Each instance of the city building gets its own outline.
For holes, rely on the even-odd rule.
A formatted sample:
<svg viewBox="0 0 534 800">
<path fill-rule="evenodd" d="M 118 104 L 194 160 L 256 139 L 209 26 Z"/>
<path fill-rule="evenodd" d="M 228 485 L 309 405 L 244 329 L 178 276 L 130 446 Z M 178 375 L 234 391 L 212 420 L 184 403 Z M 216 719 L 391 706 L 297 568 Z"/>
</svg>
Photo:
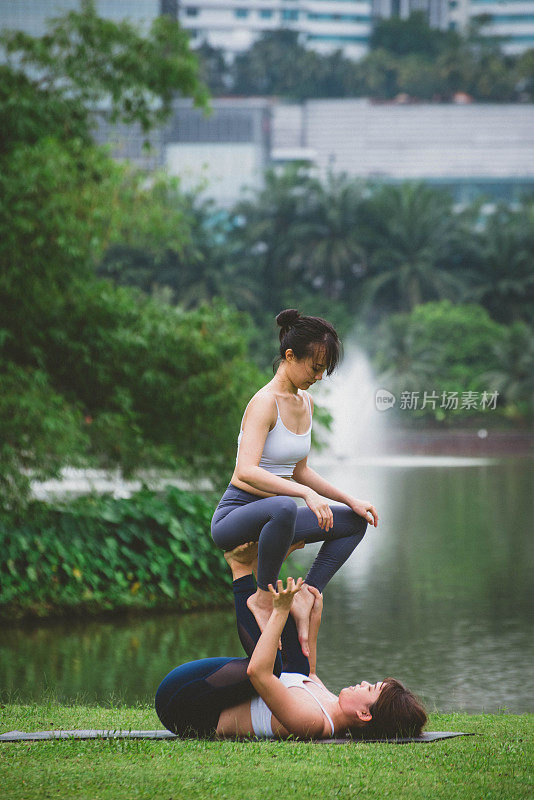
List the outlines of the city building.
<svg viewBox="0 0 534 800">
<path fill-rule="evenodd" d="M 449 12 L 449 26 L 464 32 L 473 18 L 483 15 L 489 15 L 492 19 L 484 26 L 483 33 L 489 36 L 504 37 L 501 44 L 502 50 L 508 54 L 519 54 L 530 48 L 534 48 L 534 0 L 448 0 Z"/>
<path fill-rule="evenodd" d="M 534 104 L 378 104 L 366 99 L 310 100 L 301 104 L 275 104 L 273 109 L 271 161 L 276 165 L 301 160 L 315 167 L 319 176 L 324 178 L 328 172 L 344 172 L 350 177 L 391 182 L 418 180 L 448 188 L 458 202 L 466 202 L 482 194 L 494 200 L 514 201 L 525 190 L 534 191 Z"/>
<path fill-rule="evenodd" d="M 376 18 L 408 17 L 412 11 L 424 11 L 432 27 L 465 31 L 471 19 L 482 14 L 488 14 L 493 18 L 484 30 L 487 35 L 505 37 L 503 48 L 507 53 L 516 54 L 534 46 L 534 0 L 260 0 L 181 0 L 99 0 L 95 0 L 97 13 L 114 20 L 128 19 L 142 28 L 147 27 L 158 14 L 169 14 L 190 32 L 193 49 L 204 42 L 224 50 L 229 60 L 248 49 L 264 32 L 285 28 L 296 31 L 303 45 L 324 54 L 340 49 L 345 56 L 357 60 L 366 54 L 373 23 Z M 79 0 L 7 0 L 0 3 L 0 29 L 10 28 L 23 30 L 32 35 L 41 35 L 46 31 L 46 19 L 79 7 Z"/>
<path fill-rule="evenodd" d="M 261 189 L 265 167 L 300 162 L 307 164 L 323 180 L 330 171 L 358 179 L 395 183 L 406 180 L 416 180 L 449 189 L 457 203 L 464 204 L 483 194 L 491 202 L 502 200 L 511 203 L 527 191 L 534 192 L 534 104 L 415 104 L 375 103 L 367 99 L 311 100 L 301 103 L 283 103 L 270 98 L 242 99 L 213 99 L 213 114 L 208 118 L 187 100 L 176 100 L 170 122 L 152 136 L 153 150 L 149 157 L 142 149 L 143 134 L 121 140 L 120 128 L 110 129 L 106 134 L 116 157 L 128 157 L 141 166 L 150 166 L 147 160 L 179 177 L 184 189 L 199 187 L 222 208 L 228 208 L 241 198 L 245 188 Z"/>
<path fill-rule="evenodd" d="M 458 201 L 464 202 L 481 193 L 512 201 L 525 189 L 534 190 L 534 104 L 414 104 L 374 103 L 368 99 L 310 100 L 301 104 L 284 104 L 272 98 L 232 98 L 212 100 L 213 114 L 208 116 L 193 107 L 191 100 L 175 99 L 172 116 L 166 125 L 148 135 L 152 148 L 148 153 L 142 146 L 147 137 L 137 125 L 110 124 L 105 108 L 99 109 L 93 135 L 98 142 L 110 144 L 114 158 L 126 158 L 147 169 L 161 168 L 180 178 L 185 189 L 202 185 L 204 193 L 222 207 L 230 207 L 242 194 L 244 187 L 262 188 L 265 166 L 303 161 L 313 166 L 323 178 L 330 169 L 357 178 L 389 181 L 418 180 L 449 187 Z M 15 0 L 0 4 L 0 28 L 21 28 L 36 36 L 44 33 L 46 17 L 78 6 L 78 0 Z M 192 5 L 177 6 L 176 0 L 99 0 L 97 12 L 115 19 L 127 17 L 141 24 L 149 24 L 158 14 L 167 13 L 180 19 Z M 327 6 L 333 13 L 359 4 L 350 0 L 308 0 L 308 4 L 294 0 L 276 0 L 289 8 L 314 8 L 317 15 Z M 392 5 L 398 0 L 373 0 L 384 4 L 383 13 L 405 13 L 406 8 Z M 212 0 L 212 11 L 237 10 L 228 1 Z M 468 12 L 483 1 L 469 0 Z M 266 0 L 265 10 L 271 2 L 274 14 L 275 0 Z M 523 0 L 521 8 L 534 0 Z M 328 20 L 311 20 L 326 25 Z M 458 16 L 458 25 L 466 24 Z M 448 0 L 449 4 L 465 0 Z"/>
<path fill-rule="evenodd" d="M 413 11 L 423 11 L 426 15 L 429 23 L 432 27 L 446 29 L 449 27 L 449 11 L 452 0 L 372 0 L 372 5 L 373 17 L 378 18 L 384 18 L 399 17 L 405 20 Z"/>
<path fill-rule="evenodd" d="M 222 48 L 230 59 L 249 48 L 262 33 L 284 28 L 296 31 L 302 45 L 323 53 L 329 53 L 339 49 L 349 58 L 359 59 L 367 50 L 372 21 L 371 0 L 261 0 L 261 4 L 255 0 L 186 0 L 179 7 L 179 19 L 182 25 L 192 32 L 192 45 L 196 46 L 205 41 L 213 47 Z"/>
<path fill-rule="evenodd" d="M 162 139 L 164 163 L 168 174 L 180 176 L 181 186 L 186 190 L 201 186 L 206 196 L 214 200 L 221 207 L 232 206 L 240 196 L 245 188 L 258 189 L 263 186 L 265 170 L 270 162 L 271 138 L 271 101 L 267 99 L 246 99 L 212 99 L 213 113 L 208 118 L 188 100 L 175 100 L 173 104 L 173 115 L 163 130 Z"/>
</svg>

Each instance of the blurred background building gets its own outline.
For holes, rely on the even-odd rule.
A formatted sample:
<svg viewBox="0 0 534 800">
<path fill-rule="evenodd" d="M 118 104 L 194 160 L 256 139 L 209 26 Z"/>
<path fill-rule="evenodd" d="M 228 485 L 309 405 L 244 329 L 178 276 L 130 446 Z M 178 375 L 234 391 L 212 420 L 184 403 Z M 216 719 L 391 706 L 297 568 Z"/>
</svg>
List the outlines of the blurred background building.
<svg viewBox="0 0 534 800">
<path fill-rule="evenodd" d="M 213 113 L 208 119 L 187 100 L 175 100 L 172 118 L 162 130 L 152 134 L 153 149 L 148 155 L 142 148 L 143 135 L 139 129 L 100 126 L 95 132 L 98 140 L 112 142 L 116 158 L 127 157 L 145 167 L 158 166 L 181 178 L 184 189 L 205 184 L 204 193 L 223 207 L 229 207 L 237 201 L 244 187 L 259 188 L 263 185 L 263 171 L 268 166 L 279 166 L 292 162 L 303 162 L 315 169 L 323 179 L 329 171 L 347 173 L 350 177 L 389 182 L 419 180 L 449 188 L 458 203 L 468 202 L 482 193 L 492 200 L 514 201 L 527 189 L 534 192 L 534 106 L 530 104 L 419 104 L 374 103 L 366 99 L 311 100 L 301 103 L 284 103 L 271 98 L 225 98 L 212 100 Z"/>
<path fill-rule="evenodd" d="M 527 187 L 534 190 L 534 106 L 530 104 L 416 104 L 374 103 L 366 99 L 341 99 L 337 100 L 310 100 L 301 104 L 273 105 L 273 128 L 271 158 L 275 164 L 299 159 L 314 164 L 322 178 L 329 170 L 347 173 L 350 177 L 388 181 L 421 180 L 450 188 L 457 202 L 465 202 L 480 194 L 486 194 L 494 199 L 513 200 Z"/>
<path fill-rule="evenodd" d="M 534 106 L 530 104 L 418 104 L 375 103 L 365 99 L 317 100 L 287 104 L 271 98 L 226 98 L 212 100 L 213 114 L 207 118 L 186 99 L 175 99 L 172 117 L 164 127 L 149 134 L 150 151 L 142 146 L 147 138 L 137 125 L 108 124 L 105 108 L 99 112 L 93 135 L 99 143 L 110 143 L 114 157 L 127 158 L 147 169 L 163 168 L 181 178 L 184 188 L 204 186 L 204 193 L 224 208 L 233 205 L 244 187 L 261 188 L 265 167 L 301 160 L 314 167 L 323 178 L 329 169 L 354 177 L 392 181 L 418 179 L 450 187 L 458 203 L 466 201 L 481 193 L 511 201 L 527 187 L 534 188 Z M 125 18 L 147 27 L 158 14 L 170 14 L 191 31 L 195 41 L 208 40 L 212 45 L 225 47 L 231 54 L 248 47 L 261 32 L 284 25 L 298 29 L 308 44 L 319 49 L 342 47 L 348 55 L 362 52 L 370 32 L 372 14 L 408 16 L 415 9 L 426 9 L 437 26 L 466 25 L 472 12 L 496 8 L 504 19 L 504 9 L 515 6 L 514 14 L 522 17 L 525 32 L 531 24 L 532 34 L 517 33 L 517 45 L 521 40 L 523 49 L 534 44 L 534 0 L 493 3 L 486 0 L 376 0 L 263 0 L 261 5 L 235 0 L 202 0 L 178 5 L 177 0 L 96 0 L 97 12 L 114 20 Z M 78 0 L 14 0 L 0 4 L 0 28 L 19 28 L 33 35 L 43 35 L 48 17 L 80 6 Z"/>
<path fill-rule="evenodd" d="M 534 46 L 534 0 L 261 0 L 202 0 L 150 0 L 95 0 L 98 14 L 114 20 L 126 18 L 142 26 L 148 26 L 157 15 L 164 13 L 173 16 L 191 33 L 193 47 L 205 42 L 224 51 L 229 59 L 248 49 L 263 32 L 286 28 L 297 31 L 302 44 L 324 54 L 340 49 L 349 58 L 357 59 L 366 54 L 374 18 L 398 16 L 406 19 L 413 10 L 425 11 L 431 25 L 443 29 L 465 30 L 472 18 L 482 14 L 492 15 L 492 22 L 483 30 L 486 35 L 508 37 L 502 48 L 508 53 L 518 53 Z M 21 29 L 33 35 L 42 35 L 45 31 L 45 22 L 48 17 L 79 7 L 79 0 L 4 0 L 0 4 L 0 27 Z"/>
</svg>

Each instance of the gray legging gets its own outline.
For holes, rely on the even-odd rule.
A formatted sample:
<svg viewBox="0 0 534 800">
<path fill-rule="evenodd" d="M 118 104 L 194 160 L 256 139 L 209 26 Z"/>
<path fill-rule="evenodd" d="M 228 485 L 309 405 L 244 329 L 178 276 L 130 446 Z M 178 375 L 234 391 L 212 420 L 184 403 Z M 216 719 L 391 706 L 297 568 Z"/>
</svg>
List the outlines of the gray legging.
<svg viewBox="0 0 534 800">
<path fill-rule="evenodd" d="M 212 537 L 217 546 L 226 551 L 250 541 L 258 541 L 258 587 L 267 591 L 269 583 L 275 584 L 283 561 L 291 544 L 302 540 L 306 543 L 324 541 L 305 579 L 308 584 L 314 586 L 321 592 L 330 579 L 345 562 L 363 537 L 368 523 L 345 505 L 331 505 L 333 516 L 333 527 L 327 532 L 320 528 L 316 515 L 307 507 L 298 507 L 293 497 L 282 495 L 263 498 L 238 488 L 230 483 L 224 493 L 213 515 L 211 526 Z"/>
</svg>

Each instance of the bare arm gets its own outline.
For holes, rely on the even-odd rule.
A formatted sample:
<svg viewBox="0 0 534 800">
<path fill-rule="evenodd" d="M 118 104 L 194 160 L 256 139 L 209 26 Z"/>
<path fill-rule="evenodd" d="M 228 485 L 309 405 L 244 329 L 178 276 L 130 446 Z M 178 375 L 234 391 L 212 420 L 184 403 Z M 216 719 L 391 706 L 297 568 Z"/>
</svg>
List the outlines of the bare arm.
<svg viewBox="0 0 534 800">
<path fill-rule="evenodd" d="M 304 462 L 308 459 L 304 459 L 296 464 L 293 474 L 294 480 L 311 489 L 318 495 L 339 501 L 345 504 L 374 527 L 378 527 L 378 514 L 376 509 L 369 501 L 359 500 L 348 494 L 338 489 L 324 479 Z"/>
<path fill-rule="evenodd" d="M 322 496 L 345 504 L 350 506 L 355 500 L 352 496 L 338 489 L 323 478 L 309 466 L 303 463 L 308 459 L 304 459 L 296 464 L 293 474 L 293 477 L 296 482 L 312 489 Z"/>
<path fill-rule="evenodd" d="M 288 578 L 286 591 L 284 591 L 282 582 L 278 580 L 278 592 L 274 592 L 271 585 L 270 590 L 273 595 L 273 611 L 266 626 L 257 643 L 249 663 L 247 673 L 253 685 L 278 721 L 282 724 L 289 733 L 305 737 L 314 737 L 322 734 L 324 724 L 322 714 L 317 710 L 304 706 L 286 686 L 273 674 L 273 670 L 279 639 L 287 619 L 294 595 L 299 591 L 302 584 L 301 577 L 295 586 L 292 578 Z"/>
</svg>

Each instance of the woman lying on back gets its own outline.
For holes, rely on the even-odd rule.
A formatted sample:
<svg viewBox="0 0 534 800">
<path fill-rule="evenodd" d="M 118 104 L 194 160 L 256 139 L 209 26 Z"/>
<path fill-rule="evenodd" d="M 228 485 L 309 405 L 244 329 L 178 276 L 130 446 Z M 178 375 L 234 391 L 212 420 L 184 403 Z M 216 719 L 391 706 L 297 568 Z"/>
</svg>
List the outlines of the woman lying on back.
<svg viewBox="0 0 534 800">
<path fill-rule="evenodd" d="M 170 672 L 159 686 L 156 696 L 156 711 L 164 726 L 181 736 L 240 736 L 320 738 L 341 737 L 349 733 L 356 737 L 375 738 L 419 735 L 427 719 L 425 710 L 413 694 L 391 677 L 373 684 L 364 681 L 342 689 L 339 696 L 329 691 L 316 674 L 317 637 L 322 613 L 322 595 L 313 587 L 302 587 L 302 579 L 288 578 L 286 589 L 279 580 L 276 591 L 270 584 L 269 589 L 273 598 L 273 611 L 262 634 L 247 604 L 247 599 L 256 589 L 252 573 L 252 562 L 242 563 L 228 555 L 234 578 L 233 586 L 239 635 L 246 651 L 252 653 L 250 658 L 208 658 L 183 664 Z M 295 595 L 301 590 L 313 592 L 314 600 L 310 621 L 310 658 L 302 654 L 294 619 L 288 615 Z M 278 647 L 280 638 L 282 642 L 281 656 Z"/>
</svg>

